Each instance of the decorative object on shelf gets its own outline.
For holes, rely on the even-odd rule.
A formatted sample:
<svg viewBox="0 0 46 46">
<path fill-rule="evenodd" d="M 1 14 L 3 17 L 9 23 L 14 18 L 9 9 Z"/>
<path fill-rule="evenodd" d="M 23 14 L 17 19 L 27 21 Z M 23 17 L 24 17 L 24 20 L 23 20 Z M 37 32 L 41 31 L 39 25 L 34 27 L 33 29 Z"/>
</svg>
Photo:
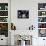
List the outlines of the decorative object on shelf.
<svg viewBox="0 0 46 46">
<path fill-rule="evenodd" d="M 46 10 L 46 3 L 38 3 L 38 10 Z"/>
<path fill-rule="evenodd" d="M 46 5 L 45 8 L 46 10 Z"/>
<path fill-rule="evenodd" d="M 8 30 L 8 23 L 0 23 L 0 29 L 3 30 Z"/>
<path fill-rule="evenodd" d="M 7 21 L 8 20 L 8 3 L 0 3 L 0 35 L 4 35 L 5 37 L 8 37 L 8 21 Z M 6 22 L 7 22 L 7 23 Z"/>
<path fill-rule="evenodd" d="M 0 10 L 8 10 L 8 3 L 0 3 Z"/>
<path fill-rule="evenodd" d="M 40 10 L 44 10 L 44 8 L 40 8 Z"/>
<path fill-rule="evenodd" d="M 43 23 L 39 23 L 38 26 L 38 28 L 46 28 L 46 23 L 41 24 Z"/>
<path fill-rule="evenodd" d="M 38 22 L 46 22 L 46 17 L 38 17 Z"/>
<path fill-rule="evenodd" d="M 0 17 L 0 22 L 8 22 L 8 19 L 7 21 L 8 17 Z"/>
<path fill-rule="evenodd" d="M 38 11 L 38 16 L 46 16 L 46 11 Z"/>
<path fill-rule="evenodd" d="M 5 37 L 8 37 L 8 23 L 0 23 L 0 35 L 5 35 Z"/>
<path fill-rule="evenodd" d="M 38 17 L 38 22 L 42 22 L 44 20 L 40 17 Z"/>
<path fill-rule="evenodd" d="M 42 12 L 42 15 L 45 15 L 45 12 Z"/>
<path fill-rule="evenodd" d="M 1 11 L 1 7 L 0 5 L 0 9 Z"/>
<path fill-rule="evenodd" d="M 0 11 L 0 16 L 8 16 L 8 11 Z"/>
<path fill-rule="evenodd" d="M 32 25 L 33 26 L 29 26 L 29 30 L 34 30 L 35 27 Z"/>
<path fill-rule="evenodd" d="M 8 10 L 8 6 L 5 6 L 5 10 Z"/>
<path fill-rule="evenodd" d="M 28 18 L 29 18 L 29 10 L 19 10 L 17 11 L 18 17 L 19 18 L 23 18 L 21 19 Z"/>
<path fill-rule="evenodd" d="M 46 16 L 46 11 L 42 11 L 42 16 Z"/>
<path fill-rule="evenodd" d="M 46 29 L 39 29 L 39 37 L 46 37 Z"/>
<path fill-rule="evenodd" d="M 12 23 L 11 24 L 11 30 L 16 30 L 16 26 Z"/>
</svg>

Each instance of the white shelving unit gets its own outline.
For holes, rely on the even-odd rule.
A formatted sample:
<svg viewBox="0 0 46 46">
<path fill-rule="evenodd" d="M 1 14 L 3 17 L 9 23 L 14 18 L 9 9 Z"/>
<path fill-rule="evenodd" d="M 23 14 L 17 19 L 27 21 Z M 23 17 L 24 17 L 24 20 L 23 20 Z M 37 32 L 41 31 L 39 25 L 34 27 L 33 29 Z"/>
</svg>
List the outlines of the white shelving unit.
<svg viewBox="0 0 46 46">
<path fill-rule="evenodd" d="M 45 31 L 46 34 L 46 4 L 46 3 L 39 3 L 38 6 L 38 30 L 40 34 L 40 31 Z M 46 35 L 45 36 L 41 36 L 45 34 L 43 34 L 42 33 L 40 37 L 46 37 Z M 43 9 L 40 9 L 41 8 Z"/>
<path fill-rule="evenodd" d="M 8 11 L 8 2 L 6 3 L 2 3 L 4 2 L 0 3 L 0 31 L 1 29 L 0 33 L 0 37 L 1 35 L 0 40 L 0 45 L 8 45 L 8 27 L 9 21 L 8 23 L 9 18 L 8 14 L 9 16 Z M 5 6 L 6 6 L 6 7 L 5 8 Z M 4 29 L 3 30 L 3 28 L 4 28 Z M 5 33 L 4 34 L 4 32 L 5 32 Z"/>
<path fill-rule="evenodd" d="M 9 11 L 7 10 L 0 10 L 1 11 Z"/>
</svg>

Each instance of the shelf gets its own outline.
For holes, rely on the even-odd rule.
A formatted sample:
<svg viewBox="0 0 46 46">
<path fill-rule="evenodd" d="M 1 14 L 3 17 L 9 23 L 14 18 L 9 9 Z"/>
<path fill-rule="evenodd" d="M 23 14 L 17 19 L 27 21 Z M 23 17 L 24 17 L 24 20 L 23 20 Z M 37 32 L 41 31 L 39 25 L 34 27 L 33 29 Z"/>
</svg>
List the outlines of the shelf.
<svg viewBox="0 0 46 46">
<path fill-rule="evenodd" d="M 37 28 L 40 29 L 46 29 L 46 28 Z"/>
<path fill-rule="evenodd" d="M 40 23 L 46 23 L 46 22 L 37 22 Z"/>
<path fill-rule="evenodd" d="M 9 17 L 7 16 L 0 16 L 1 17 Z"/>
<path fill-rule="evenodd" d="M 7 10 L 0 10 L 1 11 L 9 11 Z"/>
<path fill-rule="evenodd" d="M 40 17 L 46 17 L 46 15 L 42 16 L 37 16 Z"/>
<path fill-rule="evenodd" d="M 7 22 L 0 22 L 1 23 L 9 23 Z"/>
<path fill-rule="evenodd" d="M 37 10 L 40 11 L 46 11 L 46 10 Z"/>
</svg>

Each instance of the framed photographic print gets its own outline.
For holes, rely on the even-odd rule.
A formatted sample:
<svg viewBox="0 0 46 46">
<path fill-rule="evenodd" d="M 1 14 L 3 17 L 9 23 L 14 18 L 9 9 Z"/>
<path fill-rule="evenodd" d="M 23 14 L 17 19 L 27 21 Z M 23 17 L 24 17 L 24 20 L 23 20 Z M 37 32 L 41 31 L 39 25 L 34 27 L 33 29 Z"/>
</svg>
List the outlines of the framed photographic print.
<svg viewBox="0 0 46 46">
<path fill-rule="evenodd" d="M 29 17 L 29 10 L 18 10 L 17 12 L 19 20 L 20 19 L 30 18 Z"/>
</svg>

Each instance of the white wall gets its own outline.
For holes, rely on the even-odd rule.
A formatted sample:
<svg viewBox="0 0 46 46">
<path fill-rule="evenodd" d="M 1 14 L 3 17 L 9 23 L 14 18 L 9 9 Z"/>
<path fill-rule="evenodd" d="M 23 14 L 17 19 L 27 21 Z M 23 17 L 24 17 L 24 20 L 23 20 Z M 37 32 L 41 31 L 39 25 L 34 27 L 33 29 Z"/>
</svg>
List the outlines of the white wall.
<svg viewBox="0 0 46 46">
<path fill-rule="evenodd" d="M 13 1 L 11 3 L 12 6 L 11 6 L 11 9 L 12 9 L 11 14 L 12 16 L 11 18 L 13 23 L 14 22 L 14 24 L 16 25 L 16 28 L 17 30 L 27 30 L 29 28 L 29 26 L 34 25 L 36 26 L 36 24 L 34 24 L 36 22 L 37 23 L 37 16 L 36 15 L 37 15 L 37 2 L 34 1 L 30 1 L 30 0 L 19 0 L 19 1 L 18 0 Z M 17 10 L 21 10 L 21 9 L 24 10 L 25 9 L 25 10 L 29 10 L 29 19 L 19 19 L 17 18 Z M 15 2 L 14 4 L 13 2 Z M 32 3 L 33 2 L 33 3 Z M 12 3 L 13 3 L 13 4 Z M 32 5 L 33 4 L 33 5 Z M 36 21 L 35 20 L 36 20 Z"/>
<path fill-rule="evenodd" d="M 34 30 L 36 32 L 36 34 L 33 33 L 33 36 L 37 36 L 36 38 L 35 37 L 33 38 L 33 46 L 41 46 L 41 45 L 38 45 L 38 42 L 40 44 L 42 43 L 43 44 L 43 40 L 41 40 L 42 38 L 38 38 L 38 29 L 37 28 L 38 27 L 38 18 L 37 17 L 38 17 L 38 3 L 45 3 L 46 2 L 46 0 L 11 0 L 11 22 L 14 23 L 16 25 L 16 28 L 17 29 L 16 32 L 20 32 L 21 29 L 21 32 L 26 33 L 26 31 L 25 30 L 27 30 L 29 26 L 31 26 L 33 24 L 35 26 L 35 30 Z M 29 10 L 29 19 L 19 19 L 17 18 L 17 10 L 26 9 L 26 10 Z M 22 30 L 23 30 L 23 31 Z M 29 30 L 28 31 L 29 31 Z M 25 32 L 24 31 L 25 31 Z M 37 39 L 37 40 L 36 40 Z"/>
<path fill-rule="evenodd" d="M 45 3 L 46 0 L 11 0 L 11 22 L 12 22 L 16 25 L 16 29 L 19 30 L 27 30 L 29 26 L 34 25 L 36 30 L 38 26 L 37 22 L 38 24 L 38 17 L 37 19 L 38 11 L 38 3 L 41 3 L 39 2 L 44 3 Z M 18 19 L 17 16 L 17 10 L 22 10 L 20 9 L 25 10 L 23 9 L 29 10 L 29 19 Z"/>
</svg>

